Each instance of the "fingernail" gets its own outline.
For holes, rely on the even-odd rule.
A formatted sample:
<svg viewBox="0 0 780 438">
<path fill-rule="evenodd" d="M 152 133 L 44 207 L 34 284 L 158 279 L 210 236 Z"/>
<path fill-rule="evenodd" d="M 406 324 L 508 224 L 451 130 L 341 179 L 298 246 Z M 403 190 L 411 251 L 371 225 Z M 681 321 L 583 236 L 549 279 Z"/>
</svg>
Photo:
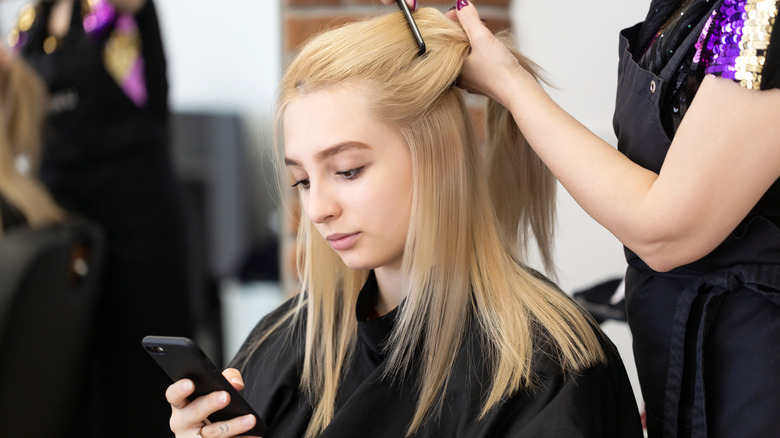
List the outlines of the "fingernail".
<svg viewBox="0 0 780 438">
<path fill-rule="evenodd" d="M 468 6 L 468 4 L 469 4 L 467 0 L 457 0 L 456 6 L 457 8 L 457 10 L 461 10 L 464 7 Z"/>
<path fill-rule="evenodd" d="M 230 378 L 232 383 L 241 384 L 243 383 L 241 379 L 237 377 Z"/>
<path fill-rule="evenodd" d="M 187 391 L 191 390 L 193 388 L 193 384 L 191 381 L 187 380 L 183 381 L 181 386 L 182 390 Z"/>
<path fill-rule="evenodd" d="M 254 416 L 250 414 L 241 419 L 241 424 L 244 426 L 249 426 L 253 424 L 254 422 Z"/>
<path fill-rule="evenodd" d="M 414 0 L 411 8 L 411 11 L 415 11 L 417 6 L 417 0 Z"/>
<path fill-rule="evenodd" d="M 228 396 L 226 392 L 221 392 L 218 394 L 217 401 L 221 404 L 223 404 L 227 402 Z"/>
<path fill-rule="evenodd" d="M 451 11 L 457 9 L 455 8 L 457 7 L 453 6 L 449 8 L 448 11 Z"/>
</svg>

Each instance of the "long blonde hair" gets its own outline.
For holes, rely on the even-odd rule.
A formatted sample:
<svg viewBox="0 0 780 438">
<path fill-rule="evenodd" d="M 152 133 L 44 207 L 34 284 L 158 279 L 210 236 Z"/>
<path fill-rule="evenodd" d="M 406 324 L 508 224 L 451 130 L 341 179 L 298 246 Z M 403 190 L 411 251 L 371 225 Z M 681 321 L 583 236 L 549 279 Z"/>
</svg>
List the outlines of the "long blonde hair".
<svg viewBox="0 0 780 438">
<path fill-rule="evenodd" d="M 554 178 L 528 146 L 507 110 L 492 103 L 487 113 L 487 153 L 481 155 L 461 92 L 455 85 L 470 47 L 464 30 L 434 9 L 424 8 L 413 13 L 427 45 L 427 52 L 420 57 L 403 15 L 396 13 L 351 24 L 322 34 L 309 41 L 289 67 L 281 82 L 277 118 L 278 133 L 285 110 L 297 96 L 335 85 L 353 84 L 371 90 L 369 109 L 373 116 L 399 129 L 411 149 L 414 175 L 412 210 L 402 269 L 407 294 L 388 344 L 387 378 L 402 378 L 408 374 L 417 375 L 418 404 L 407 434 L 412 434 L 436 411 L 459 347 L 469 327 L 484 334 L 484 359 L 493 376 L 484 398 L 483 416 L 505 397 L 533 384 L 531 365 L 535 340 L 542 333 L 553 347 L 555 357 L 564 371 L 578 370 L 604 360 L 604 353 L 587 317 L 565 295 L 523 267 L 514 256 L 527 247 L 529 232 L 534 235 L 544 259 L 549 266 L 555 190 Z M 300 384 L 312 403 L 313 415 L 305 436 L 316 437 L 334 417 L 335 401 L 343 370 L 350 361 L 356 338 L 355 301 L 369 273 L 348 269 L 304 216 L 299 227 L 298 252 L 300 291 L 298 305 L 256 342 L 257 346 L 288 319 L 305 320 L 305 354 Z M 518 54 L 518 59 L 530 69 L 532 65 Z"/>
<path fill-rule="evenodd" d="M 32 68 L 16 56 L 4 54 L 3 64 L 0 68 L 0 194 L 21 211 L 27 220 L 29 225 L 34 227 L 63 220 L 64 214 L 35 176 L 39 159 L 41 142 L 47 99 L 45 85 Z M 28 172 L 22 173 L 17 169 L 15 161 L 19 156 L 24 156 L 29 164 Z M 2 234 L 2 223 L 0 223 L 0 234 Z"/>
</svg>

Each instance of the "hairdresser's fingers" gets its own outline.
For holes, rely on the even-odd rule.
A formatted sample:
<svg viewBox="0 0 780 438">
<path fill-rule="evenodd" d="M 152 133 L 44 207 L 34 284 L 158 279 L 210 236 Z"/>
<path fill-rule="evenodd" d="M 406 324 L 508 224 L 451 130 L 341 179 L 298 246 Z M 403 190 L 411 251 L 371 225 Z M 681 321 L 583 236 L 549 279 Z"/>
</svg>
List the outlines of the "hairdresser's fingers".
<svg viewBox="0 0 780 438">
<path fill-rule="evenodd" d="M 457 18 L 467 35 L 472 45 L 482 40 L 489 39 L 493 36 L 491 31 L 486 27 L 484 23 L 480 18 L 479 14 L 475 6 L 466 0 L 457 0 L 455 9 L 448 11 L 448 16 L 452 18 Z"/>
<path fill-rule="evenodd" d="M 475 7 L 466 0 L 459 0 L 456 9 L 457 18 L 468 37 L 472 51 L 464 62 L 462 73 L 459 79 L 459 86 L 472 93 L 486 95 L 503 104 L 510 96 L 505 95 L 508 91 L 505 86 L 508 75 L 512 75 L 523 70 L 516 58 L 502 42 L 497 39 L 487 27 L 482 23 Z"/>
<path fill-rule="evenodd" d="M 416 8 L 417 4 L 417 0 L 406 0 L 407 5 L 409 6 L 410 10 L 414 11 Z M 381 0 L 382 2 L 383 3 L 387 5 L 394 4 L 398 1 L 396 0 Z"/>
<path fill-rule="evenodd" d="M 227 368 L 222 372 L 223 376 L 227 379 L 236 390 L 240 391 L 244 389 L 244 384 L 241 372 L 234 368 Z"/>
</svg>

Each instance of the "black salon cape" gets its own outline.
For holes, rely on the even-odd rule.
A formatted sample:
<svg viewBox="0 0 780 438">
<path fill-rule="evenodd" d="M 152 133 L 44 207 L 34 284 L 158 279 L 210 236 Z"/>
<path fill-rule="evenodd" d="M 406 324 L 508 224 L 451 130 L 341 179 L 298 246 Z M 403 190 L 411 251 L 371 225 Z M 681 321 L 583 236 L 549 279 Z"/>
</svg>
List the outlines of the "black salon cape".
<svg viewBox="0 0 780 438">
<path fill-rule="evenodd" d="M 507 437 L 630 438 L 643 436 L 635 399 L 623 365 L 612 344 L 605 338 L 605 346 L 610 353 L 610 363 L 587 369 L 576 375 L 564 375 L 556 364 L 550 361 L 542 346 L 535 358 L 534 369 L 538 382 L 535 392 L 521 391 L 493 408 L 484 419 L 477 421 L 490 380 L 481 353 L 481 340 L 474 330 L 468 333 L 456 358 L 439 416 L 426 422 L 413 437 Z M 394 326 L 396 309 L 383 317 L 359 324 L 355 357 L 339 390 L 336 415 L 320 437 L 347 438 L 351 437 L 396 438 L 404 437 L 415 410 L 416 398 L 412 378 L 400 385 L 381 378 L 385 365 L 381 345 Z M 286 322 L 282 330 L 277 331 L 256 351 L 252 353 L 246 365 L 241 367 L 246 387 L 243 395 L 269 425 L 269 432 L 264 438 L 299 437 L 304 435 L 311 413 L 311 408 L 299 390 L 299 375 L 302 365 L 304 337 L 301 330 L 290 330 L 292 323 Z M 251 340 L 285 313 L 295 303 L 291 299 L 262 320 L 250 336 L 237 357 L 241 357 Z M 367 288 L 374 287 L 373 275 L 360 295 L 365 296 Z M 231 366 L 239 367 L 236 359 Z"/>
</svg>

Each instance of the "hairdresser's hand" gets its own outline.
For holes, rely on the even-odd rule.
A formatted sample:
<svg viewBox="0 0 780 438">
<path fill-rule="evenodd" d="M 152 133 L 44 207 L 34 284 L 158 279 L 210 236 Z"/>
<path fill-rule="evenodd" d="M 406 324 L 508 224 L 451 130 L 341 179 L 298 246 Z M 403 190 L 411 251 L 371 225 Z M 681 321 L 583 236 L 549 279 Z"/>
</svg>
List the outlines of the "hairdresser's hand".
<svg viewBox="0 0 780 438">
<path fill-rule="evenodd" d="M 530 79 L 532 83 L 536 83 L 532 76 L 523 68 L 515 57 L 502 42 L 498 40 L 480 19 L 478 12 L 474 5 L 464 0 L 458 0 L 457 7 L 447 12 L 449 18 L 460 22 L 469 39 L 472 51 L 465 61 L 458 86 L 472 93 L 485 95 L 500 103 L 506 107 L 514 92 L 507 84 L 514 84 L 518 78 L 522 80 Z"/>
<path fill-rule="evenodd" d="M 198 434 L 204 438 L 221 438 L 234 437 L 253 428 L 256 421 L 255 417 L 251 414 L 225 421 L 206 425 L 206 420 L 209 415 L 227 406 L 229 402 L 229 395 L 223 391 L 216 391 L 198 398 L 190 402 L 187 398 L 194 390 L 193 382 L 188 379 L 182 379 L 170 385 L 166 391 L 166 399 L 171 404 L 172 412 L 170 423 L 171 430 L 175 433 L 176 438 L 193 438 Z M 237 391 L 243 390 L 244 384 L 240 373 L 237 369 L 228 368 L 222 373 Z"/>
<path fill-rule="evenodd" d="M 417 3 L 417 0 L 406 0 L 407 5 L 409 6 L 410 10 L 414 11 L 416 7 Z M 381 0 L 384 4 L 388 5 L 392 4 L 396 4 L 396 0 Z"/>
</svg>

